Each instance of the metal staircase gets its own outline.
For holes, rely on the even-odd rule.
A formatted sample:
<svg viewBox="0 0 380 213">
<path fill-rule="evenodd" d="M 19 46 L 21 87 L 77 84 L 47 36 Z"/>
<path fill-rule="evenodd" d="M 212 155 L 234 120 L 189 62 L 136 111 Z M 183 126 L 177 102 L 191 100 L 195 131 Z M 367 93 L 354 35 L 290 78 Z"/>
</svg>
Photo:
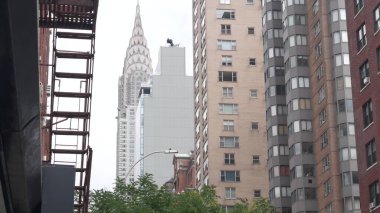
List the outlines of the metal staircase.
<svg viewBox="0 0 380 213">
<path fill-rule="evenodd" d="M 40 27 L 52 28 L 52 41 L 53 45 L 52 50 L 50 80 L 51 91 L 50 104 L 46 117 L 48 118 L 47 126 L 50 136 L 50 154 L 45 161 L 52 164 L 71 165 L 75 167 L 76 174 L 75 181 L 75 187 L 74 212 L 88 212 L 92 155 L 92 150 L 89 145 L 89 138 L 93 76 L 94 59 L 95 49 L 95 25 L 96 23 L 98 0 L 39 0 L 40 12 Z"/>
</svg>

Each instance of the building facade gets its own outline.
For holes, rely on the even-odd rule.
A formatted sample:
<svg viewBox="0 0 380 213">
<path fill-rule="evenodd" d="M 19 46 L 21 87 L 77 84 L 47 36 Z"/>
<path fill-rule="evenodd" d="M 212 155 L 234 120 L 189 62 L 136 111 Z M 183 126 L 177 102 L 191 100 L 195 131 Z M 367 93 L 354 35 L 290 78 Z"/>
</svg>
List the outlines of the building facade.
<svg viewBox="0 0 380 213">
<path fill-rule="evenodd" d="M 170 153 L 165 153 L 165 151 L 170 149 L 177 150 L 181 153 L 187 153 L 194 149 L 194 137 L 193 133 L 194 129 L 193 120 L 194 111 L 193 107 L 192 76 L 186 76 L 185 59 L 185 47 L 170 46 L 160 48 L 158 63 L 155 73 L 152 77 L 151 88 L 143 86 L 140 101 L 137 111 L 138 120 L 136 123 L 136 142 L 140 148 L 135 150 L 135 160 L 139 160 L 143 157 L 155 152 L 159 152 L 144 159 L 136 165 L 135 173 L 141 175 L 148 173 L 153 175 L 153 180 L 160 186 L 164 184 L 173 177 L 172 161 L 173 157 Z"/>
<path fill-rule="evenodd" d="M 338 0 L 325 1 L 319 0 L 262 0 L 263 14 L 263 29 L 266 93 L 266 104 L 268 147 L 268 165 L 270 185 L 269 193 L 272 204 L 281 212 L 360 212 L 358 179 L 355 138 L 355 128 L 353 114 L 349 56 L 345 5 L 344 1 Z"/>
<path fill-rule="evenodd" d="M 263 62 L 261 30 L 261 6 L 259 2 L 250 0 L 243 0 L 239 1 L 229 0 L 208 1 L 204 0 L 193 0 L 193 54 L 194 101 L 195 119 L 194 117 L 195 133 L 196 188 L 200 189 L 204 185 L 215 185 L 219 203 L 227 210 L 232 209 L 239 197 L 251 200 L 257 197 L 267 197 L 268 185 L 268 179 L 266 169 L 266 162 L 265 119 L 264 115 L 265 103 L 264 99 Z"/>
<path fill-rule="evenodd" d="M 142 26 L 140 12 L 140 7 L 137 3 L 134 26 L 127 50 L 124 63 L 123 74 L 119 79 L 118 84 L 118 102 L 117 131 L 117 147 L 116 154 L 117 152 L 116 160 L 117 158 L 116 173 L 117 177 L 124 179 L 128 182 L 135 180 L 134 173 L 130 173 L 126 178 L 127 173 L 134 163 L 135 155 L 135 111 L 138 104 L 138 96 L 140 89 L 141 83 L 150 81 L 152 72 L 152 68 L 150 55 Z"/>
<path fill-rule="evenodd" d="M 379 186 L 380 176 L 380 167 L 378 163 L 380 146 L 379 140 L 380 136 L 380 99 L 379 95 L 380 87 L 380 80 L 379 76 L 380 68 L 380 0 L 346 0 L 347 12 L 348 32 L 351 68 L 354 111 L 354 115 L 356 122 L 355 129 L 357 149 L 359 173 L 359 177 L 361 209 L 363 213 L 374 212 L 380 212 L 380 190 Z"/>
<path fill-rule="evenodd" d="M 173 184 L 173 192 L 176 193 L 180 193 L 188 189 L 194 189 L 195 187 L 195 176 L 196 172 L 194 155 L 192 151 L 190 154 L 175 154 L 173 158 L 174 171 Z"/>
</svg>

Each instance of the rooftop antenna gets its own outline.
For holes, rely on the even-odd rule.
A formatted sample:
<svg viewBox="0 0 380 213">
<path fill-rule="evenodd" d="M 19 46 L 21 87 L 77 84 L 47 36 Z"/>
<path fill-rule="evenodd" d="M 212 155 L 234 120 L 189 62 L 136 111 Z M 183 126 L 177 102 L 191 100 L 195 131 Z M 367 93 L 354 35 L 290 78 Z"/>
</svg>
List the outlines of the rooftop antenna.
<svg viewBox="0 0 380 213">
<path fill-rule="evenodd" d="M 168 44 L 170 44 L 170 46 L 174 46 L 173 41 L 173 40 L 168 38 L 167 41 Z"/>
</svg>

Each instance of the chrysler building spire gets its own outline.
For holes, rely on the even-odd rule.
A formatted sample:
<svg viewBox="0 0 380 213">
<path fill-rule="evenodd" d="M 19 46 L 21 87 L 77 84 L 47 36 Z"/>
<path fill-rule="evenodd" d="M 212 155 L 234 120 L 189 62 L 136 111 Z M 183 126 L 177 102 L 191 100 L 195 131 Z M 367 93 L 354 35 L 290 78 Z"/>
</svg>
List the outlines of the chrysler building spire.
<svg viewBox="0 0 380 213">
<path fill-rule="evenodd" d="M 152 73 L 152 67 L 149 49 L 148 49 L 146 40 L 142 26 L 139 1 L 137 1 L 134 25 L 124 61 L 123 75 L 119 78 L 118 93 L 118 114 L 117 157 L 117 176 L 123 179 L 126 179 L 127 183 L 135 179 L 132 172 L 127 178 L 126 173 L 134 163 L 134 146 L 135 126 L 134 117 L 135 110 L 138 104 L 138 97 L 140 88 L 142 83 L 150 81 Z"/>
</svg>

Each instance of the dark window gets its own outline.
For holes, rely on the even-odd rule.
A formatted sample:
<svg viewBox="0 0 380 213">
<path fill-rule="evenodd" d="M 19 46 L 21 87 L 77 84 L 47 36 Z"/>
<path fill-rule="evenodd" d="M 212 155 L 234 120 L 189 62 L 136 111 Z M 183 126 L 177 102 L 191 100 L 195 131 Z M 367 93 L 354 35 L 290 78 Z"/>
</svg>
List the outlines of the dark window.
<svg viewBox="0 0 380 213">
<path fill-rule="evenodd" d="M 220 71 L 219 72 L 219 81 L 228 82 L 236 82 L 237 80 L 237 74 L 236 72 Z"/>
<path fill-rule="evenodd" d="M 221 181 L 224 182 L 239 182 L 240 180 L 240 172 L 238 171 L 221 171 Z"/>
<path fill-rule="evenodd" d="M 224 160 L 225 164 L 230 165 L 235 164 L 235 160 L 234 155 L 233 153 L 225 153 L 224 156 L 225 154 Z"/>
<path fill-rule="evenodd" d="M 359 12 L 363 7 L 363 0 L 354 0 L 354 4 L 355 14 Z"/>
<path fill-rule="evenodd" d="M 255 154 L 252 158 L 253 165 L 254 164 L 260 164 L 260 156 L 256 155 Z"/>
<path fill-rule="evenodd" d="M 373 118 L 372 105 L 371 99 L 369 100 L 364 104 L 362 108 L 363 112 L 363 116 L 364 128 L 366 127 L 373 122 Z"/>
<path fill-rule="evenodd" d="M 376 155 L 376 148 L 375 139 L 373 139 L 368 143 L 366 145 L 367 163 L 367 167 L 369 167 L 376 163 L 377 162 Z"/>
<path fill-rule="evenodd" d="M 250 58 L 249 61 L 249 65 L 256 65 L 256 58 Z"/>
<path fill-rule="evenodd" d="M 233 10 L 217 10 L 217 15 L 216 13 L 217 18 L 222 19 L 235 19 L 235 11 Z"/>
<path fill-rule="evenodd" d="M 374 24 L 375 32 L 379 30 L 380 28 L 380 4 L 379 4 L 374 11 Z"/>
<path fill-rule="evenodd" d="M 248 34 L 249 34 L 253 35 L 255 32 L 254 27 L 248 27 Z"/>
<path fill-rule="evenodd" d="M 254 197 L 256 198 L 261 197 L 261 190 L 254 190 Z"/>
<path fill-rule="evenodd" d="M 328 140 L 329 142 L 328 137 L 328 132 L 326 131 L 322 134 L 321 139 L 321 145 L 322 149 L 326 147 L 328 144 Z"/>
<path fill-rule="evenodd" d="M 223 24 L 221 26 L 221 34 L 231 34 L 231 25 Z"/>
<path fill-rule="evenodd" d="M 351 99 L 341 99 L 343 100 L 338 100 L 337 102 L 338 112 L 353 112 L 353 103 Z"/>
<path fill-rule="evenodd" d="M 358 30 L 357 33 L 357 48 L 359 52 L 364 46 L 365 46 L 367 42 L 366 37 L 366 27 L 364 23 Z"/>
<path fill-rule="evenodd" d="M 360 78 L 361 88 L 365 87 L 366 85 L 370 83 L 370 77 L 369 68 L 369 64 L 367 60 L 365 63 L 360 66 Z"/>
<path fill-rule="evenodd" d="M 374 208 L 379 205 L 380 205 L 380 197 L 379 182 L 377 181 L 369 185 L 369 195 L 370 209 Z"/>
<path fill-rule="evenodd" d="M 258 122 L 252 122 L 251 127 L 252 130 L 257 130 L 258 128 L 258 124 L 259 126 Z"/>
</svg>

